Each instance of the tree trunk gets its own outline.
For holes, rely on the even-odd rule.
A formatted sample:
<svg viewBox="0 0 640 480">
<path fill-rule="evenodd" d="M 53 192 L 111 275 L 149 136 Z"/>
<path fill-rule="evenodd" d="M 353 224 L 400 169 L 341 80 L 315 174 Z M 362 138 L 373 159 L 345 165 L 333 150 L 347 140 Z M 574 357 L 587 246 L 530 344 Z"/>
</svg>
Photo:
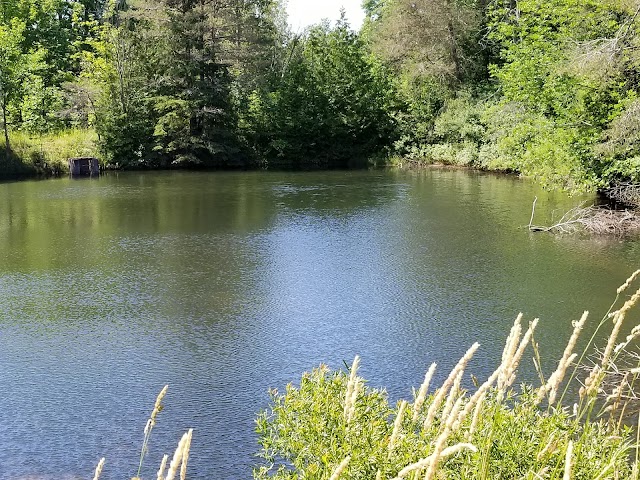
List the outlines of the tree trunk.
<svg viewBox="0 0 640 480">
<path fill-rule="evenodd" d="M 3 124 L 5 140 L 5 146 L 7 155 L 11 152 L 9 137 L 7 119 L 7 111 L 6 98 L 3 93 L 5 93 L 0 91 L 0 94 L 2 94 L 2 106 Z"/>
<path fill-rule="evenodd" d="M 447 27 L 449 36 L 450 46 L 450 51 L 451 59 L 454 65 L 454 72 L 457 83 L 462 80 L 462 72 L 459 55 L 458 56 L 457 41 L 455 34 L 454 27 L 452 22 L 449 18 Z"/>
<path fill-rule="evenodd" d="M 451 0 L 445 0 L 444 4 L 447 26 L 447 32 L 448 36 L 450 60 L 453 62 L 455 79 L 458 84 L 462 79 L 462 74 L 461 61 L 458 50 L 455 26 L 454 25 L 453 17 L 455 6 L 451 4 Z"/>
</svg>

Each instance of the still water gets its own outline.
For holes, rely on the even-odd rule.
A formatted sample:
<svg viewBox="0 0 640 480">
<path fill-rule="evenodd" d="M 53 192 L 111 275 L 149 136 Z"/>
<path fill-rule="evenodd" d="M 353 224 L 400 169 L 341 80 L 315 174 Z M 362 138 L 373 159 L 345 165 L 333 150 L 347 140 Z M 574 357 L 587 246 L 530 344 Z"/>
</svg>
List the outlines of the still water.
<svg viewBox="0 0 640 480">
<path fill-rule="evenodd" d="M 639 242 L 553 236 L 527 231 L 533 197 L 538 196 L 537 221 L 544 224 L 585 199 L 546 192 L 515 178 L 451 170 L 427 170 L 415 172 L 381 171 L 291 173 L 156 173 L 107 175 L 96 180 L 57 180 L 0 184 L 0 479 L 63 480 L 90 477 L 100 457 L 107 457 L 102 479 L 128 479 L 136 473 L 144 426 L 158 391 L 167 383 L 171 386 L 151 440 L 142 477 L 153 479 L 163 453 L 172 453 L 183 430 L 195 428 L 189 467 L 191 478 L 249 479 L 257 446 L 253 430 L 254 415 L 268 404 L 268 387 L 280 388 L 323 361 L 336 369 L 361 354 L 361 373 L 374 386 L 386 386 L 392 399 L 411 396 L 411 387 L 419 385 L 430 362 L 438 361 L 440 379 L 475 340 L 483 344 L 469 370 L 480 378 L 494 368 L 510 325 L 518 312 L 541 318 L 538 336 L 544 358 L 558 358 L 571 329 L 570 321 L 589 308 L 595 322 L 607 309 L 617 287 L 640 263 Z M 534 378 L 528 361 L 523 361 L 522 378 Z"/>
</svg>

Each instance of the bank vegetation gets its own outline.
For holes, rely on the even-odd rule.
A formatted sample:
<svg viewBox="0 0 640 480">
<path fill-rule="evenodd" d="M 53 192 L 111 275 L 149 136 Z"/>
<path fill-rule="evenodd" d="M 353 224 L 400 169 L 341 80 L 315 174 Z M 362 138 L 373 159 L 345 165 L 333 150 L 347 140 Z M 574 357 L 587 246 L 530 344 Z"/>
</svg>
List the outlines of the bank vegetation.
<svg viewBox="0 0 640 480">
<path fill-rule="evenodd" d="M 366 20 L 358 33 L 343 18 L 335 23 L 324 22 L 297 33 L 290 30 L 281 0 L 232 0 L 225 2 L 194 0 L 18 0 L 0 3 L 0 75 L 1 171 L 4 175 L 21 164 L 31 171 L 58 171 L 55 166 L 79 150 L 100 157 L 106 165 L 118 168 L 322 168 L 388 162 L 396 158 L 420 164 L 435 162 L 520 173 L 550 188 L 608 191 L 619 184 L 640 184 L 640 3 L 636 0 L 518 0 L 363 0 Z M 91 139 L 90 145 L 73 138 L 78 135 Z"/>
<path fill-rule="evenodd" d="M 591 319 L 587 311 L 572 322 L 572 330 L 561 358 L 554 362 L 541 356 L 535 337 L 537 318 L 524 325 L 522 315 L 518 316 L 506 340 L 500 363 L 486 379 L 473 377 L 473 359 L 480 346 L 474 343 L 449 372 L 441 373 L 439 387 L 433 387 L 439 369 L 435 363 L 428 368 L 423 382 L 410 399 L 391 404 L 385 391 L 370 387 L 358 374 L 360 360 L 357 356 L 348 372 L 334 371 L 323 365 L 303 375 L 298 385 L 289 384 L 284 392 L 272 391 L 272 404 L 258 418 L 257 425 L 264 463 L 253 471 L 256 479 L 368 479 L 384 480 L 445 478 L 450 479 L 639 479 L 640 444 L 637 423 L 640 367 L 637 347 L 640 334 L 637 311 L 632 310 L 640 299 L 637 270 L 618 290 L 616 300 L 595 328 L 586 326 Z M 517 384 L 518 367 L 531 356 L 540 378 L 536 384 Z M 594 345 L 594 339 L 607 330 L 605 345 Z M 582 338 L 585 330 L 595 332 L 590 339 Z"/>
</svg>

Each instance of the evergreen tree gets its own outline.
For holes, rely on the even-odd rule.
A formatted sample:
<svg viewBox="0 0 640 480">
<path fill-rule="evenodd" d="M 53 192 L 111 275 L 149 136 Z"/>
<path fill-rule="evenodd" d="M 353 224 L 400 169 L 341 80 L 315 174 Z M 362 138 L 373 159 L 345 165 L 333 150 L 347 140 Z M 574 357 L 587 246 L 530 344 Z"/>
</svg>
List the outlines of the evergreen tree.
<svg viewBox="0 0 640 480">
<path fill-rule="evenodd" d="M 261 158 L 270 163 L 292 166 L 318 165 L 325 166 L 345 166 L 355 160 L 362 160 L 391 144 L 395 131 L 394 121 L 389 113 L 395 100 L 386 69 L 368 53 L 364 44 L 343 18 L 333 29 L 327 24 L 316 26 L 300 38 L 294 37 L 290 42 L 288 59 L 282 74 L 272 85 L 270 91 L 253 93 L 244 122 L 247 127 L 246 135 Z"/>
</svg>

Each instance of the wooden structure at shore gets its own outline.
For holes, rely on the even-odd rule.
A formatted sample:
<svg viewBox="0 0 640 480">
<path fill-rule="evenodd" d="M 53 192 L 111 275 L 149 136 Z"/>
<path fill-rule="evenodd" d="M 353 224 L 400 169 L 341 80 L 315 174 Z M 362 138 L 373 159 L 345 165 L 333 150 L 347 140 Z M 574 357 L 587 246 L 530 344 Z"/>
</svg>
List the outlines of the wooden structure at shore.
<svg viewBox="0 0 640 480">
<path fill-rule="evenodd" d="M 99 167 L 98 159 L 94 157 L 76 157 L 72 158 L 69 158 L 68 162 L 69 166 L 69 171 L 72 176 L 88 176 L 99 175 L 100 170 Z"/>
</svg>

